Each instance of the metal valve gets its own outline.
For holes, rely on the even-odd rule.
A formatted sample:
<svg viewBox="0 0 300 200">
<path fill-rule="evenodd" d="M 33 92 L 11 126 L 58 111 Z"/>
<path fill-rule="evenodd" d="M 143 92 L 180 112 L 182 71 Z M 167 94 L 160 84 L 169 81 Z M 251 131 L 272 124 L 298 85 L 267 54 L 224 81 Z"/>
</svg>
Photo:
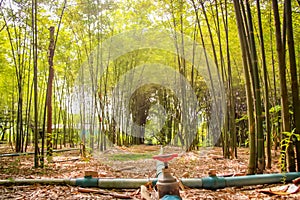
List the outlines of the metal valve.
<svg viewBox="0 0 300 200">
<path fill-rule="evenodd" d="M 168 167 L 168 161 L 169 161 L 178 156 L 178 154 L 163 154 L 161 155 L 153 156 L 153 160 L 154 159 L 158 160 L 157 169 L 157 171 L 158 181 L 156 185 L 158 190 L 158 195 L 160 199 L 166 195 L 175 195 L 179 197 L 180 196 L 179 191 L 179 182 L 172 176 L 169 168 Z M 163 164 L 163 167 L 161 167 L 161 164 Z"/>
</svg>

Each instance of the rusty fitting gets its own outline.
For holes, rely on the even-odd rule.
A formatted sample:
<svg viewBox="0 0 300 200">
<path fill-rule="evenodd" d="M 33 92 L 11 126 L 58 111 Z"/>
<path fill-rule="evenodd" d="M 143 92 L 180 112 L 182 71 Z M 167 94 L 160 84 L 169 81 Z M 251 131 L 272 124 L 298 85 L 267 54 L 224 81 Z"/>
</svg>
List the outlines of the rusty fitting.
<svg viewBox="0 0 300 200">
<path fill-rule="evenodd" d="M 171 174 L 168 168 L 162 170 L 162 175 L 158 180 L 158 181 L 156 185 L 157 186 L 158 194 L 159 198 L 161 198 L 165 196 L 166 195 L 175 195 L 180 196 L 179 191 L 179 183 Z"/>
</svg>

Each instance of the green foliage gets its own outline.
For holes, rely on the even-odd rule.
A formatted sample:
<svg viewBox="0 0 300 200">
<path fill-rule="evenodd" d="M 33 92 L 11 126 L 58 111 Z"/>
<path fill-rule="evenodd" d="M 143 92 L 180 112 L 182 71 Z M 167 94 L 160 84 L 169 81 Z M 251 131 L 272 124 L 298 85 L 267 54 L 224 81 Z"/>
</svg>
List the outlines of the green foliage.
<svg viewBox="0 0 300 200">
<path fill-rule="evenodd" d="M 299 141 L 300 139 L 300 135 L 295 133 L 296 129 L 294 129 L 290 132 L 282 132 L 283 136 L 283 138 L 280 143 L 281 149 L 280 160 L 281 160 L 280 164 L 281 168 L 282 171 L 286 171 L 286 159 L 288 151 L 288 149 L 289 145 L 295 141 L 295 139 Z"/>
<path fill-rule="evenodd" d="M 240 118 L 236 119 L 235 122 L 238 123 L 245 120 L 246 122 L 248 120 L 248 116 L 249 115 L 245 114 Z"/>
<path fill-rule="evenodd" d="M 282 143 L 287 143 L 288 145 L 288 143 L 293 141 L 294 139 L 294 138 L 298 140 L 300 140 L 300 135 L 295 133 L 296 129 L 296 128 L 294 129 L 290 132 L 283 132 L 281 133 L 285 136 L 283 140 L 282 139 Z"/>
<path fill-rule="evenodd" d="M 271 113 L 277 113 L 281 112 L 281 106 L 280 105 L 276 105 L 276 106 L 270 108 L 269 111 Z"/>
</svg>

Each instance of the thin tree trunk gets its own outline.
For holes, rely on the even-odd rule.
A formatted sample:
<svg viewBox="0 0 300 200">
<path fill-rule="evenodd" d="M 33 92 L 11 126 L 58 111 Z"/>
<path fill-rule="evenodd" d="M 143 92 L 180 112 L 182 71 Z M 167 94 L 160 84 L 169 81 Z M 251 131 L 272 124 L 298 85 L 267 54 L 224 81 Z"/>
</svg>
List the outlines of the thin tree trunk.
<svg viewBox="0 0 300 200">
<path fill-rule="evenodd" d="M 260 39 L 261 52 L 262 60 L 263 75 L 264 85 L 264 97 L 265 113 L 266 133 L 266 152 L 267 162 L 266 166 L 267 168 L 271 168 L 271 156 L 272 158 L 271 151 L 271 137 L 270 122 L 270 118 L 269 109 L 270 107 L 268 89 L 268 84 L 267 67 L 265 53 L 264 39 L 262 25 L 261 17 L 260 4 L 260 0 L 257 0 L 257 10 L 258 20 L 258 24 Z"/>
<path fill-rule="evenodd" d="M 48 56 L 49 72 L 48 83 L 47 88 L 48 86 L 47 93 L 47 137 L 47 157 L 48 155 L 50 160 L 51 160 L 53 148 L 52 139 L 52 91 L 53 85 L 54 71 L 53 67 L 54 47 L 54 28 L 52 25 L 49 29 L 50 33 L 50 42 L 48 52 Z"/>
<path fill-rule="evenodd" d="M 246 85 L 245 84 L 246 89 L 247 109 L 248 114 L 249 134 L 249 140 L 250 154 L 248 166 L 248 174 L 255 174 L 256 170 L 256 153 L 255 132 L 255 125 L 253 109 L 253 100 L 251 96 L 251 87 L 249 73 L 249 64 L 247 58 L 247 48 L 246 44 L 247 42 L 245 36 L 245 31 L 244 27 L 241 13 L 240 9 L 240 5 L 238 0 L 234 0 L 234 5 L 237 23 L 238 29 L 241 48 L 242 53 L 243 57 L 243 63 L 244 73 Z"/>
<path fill-rule="evenodd" d="M 282 132 L 291 132 L 289 111 L 289 106 L 287 90 L 286 79 L 286 71 L 285 60 L 284 51 L 285 51 L 283 43 L 281 36 L 280 23 L 278 4 L 277 0 L 272 0 L 274 17 L 276 33 L 276 42 L 278 61 L 280 77 L 280 87 L 281 99 L 281 103 L 282 111 L 281 109 L 282 125 Z M 287 163 L 288 171 L 295 171 L 295 162 L 293 156 L 293 147 L 292 143 L 283 141 L 281 159 L 282 165 L 281 163 L 282 168 L 281 171 L 286 171 L 286 165 Z M 286 164 L 285 157 L 286 156 L 287 156 L 287 162 Z M 283 153 L 287 152 L 285 156 Z M 286 145 L 288 146 L 286 150 Z"/>
<path fill-rule="evenodd" d="M 257 163 L 258 173 L 262 173 L 265 168 L 264 153 L 264 139 L 263 132 L 262 119 L 261 96 L 260 92 L 261 88 L 259 79 L 258 66 L 256 48 L 253 31 L 254 33 L 253 27 L 252 16 L 250 8 L 249 0 L 247 0 L 246 3 L 247 17 L 248 21 L 249 31 L 248 36 L 250 40 L 250 45 L 251 58 L 250 58 L 252 65 L 253 71 L 253 75 L 251 72 L 253 83 L 253 88 L 255 107 L 256 124 L 257 146 Z"/>
<path fill-rule="evenodd" d="M 32 0 L 32 22 L 33 42 L 33 55 L 34 75 L 34 132 L 35 138 L 34 136 L 35 142 L 35 147 L 34 166 L 37 168 L 39 165 L 39 155 L 38 136 L 38 83 L 37 70 L 38 72 L 37 59 L 38 54 L 37 47 L 37 4 L 37 0 Z"/>
<path fill-rule="evenodd" d="M 227 90 L 228 96 L 227 102 L 228 101 L 230 105 L 228 107 L 229 111 L 230 111 L 228 115 L 225 115 L 225 121 L 226 127 L 224 128 L 223 141 L 224 139 L 223 146 L 223 154 L 225 158 L 229 158 L 230 157 L 229 146 L 228 129 L 231 132 L 235 132 L 236 134 L 235 119 L 235 105 L 233 92 L 232 81 L 232 75 L 231 70 L 232 72 L 229 45 L 228 24 L 228 15 L 227 4 L 227 0 L 225 0 L 224 4 L 225 4 L 224 9 L 222 5 L 221 8 L 222 18 L 224 29 L 225 27 L 226 48 L 227 68 L 228 73 L 227 78 L 228 86 Z M 222 74 L 223 80 L 225 80 L 226 74 L 226 70 L 224 69 Z M 220 55 L 222 51 L 220 47 Z M 217 3 L 216 6 L 217 8 Z"/>
<path fill-rule="evenodd" d="M 273 29 L 271 25 L 272 23 L 272 11 L 270 11 L 269 23 L 270 25 L 270 42 L 271 52 L 272 70 L 273 88 L 271 91 L 274 91 L 273 100 L 273 107 L 277 106 L 277 90 L 276 81 L 275 66 L 275 62 L 273 46 Z M 273 128 L 272 132 L 274 140 L 274 149 L 277 150 L 278 148 L 278 142 L 280 138 L 279 133 L 280 132 L 279 127 L 280 129 L 279 113 L 274 113 L 276 121 L 276 123 L 273 123 L 272 130 Z M 276 154 L 276 151 L 275 152 Z"/>
<path fill-rule="evenodd" d="M 293 116 L 294 124 L 295 128 L 296 128 L 294 133 L 299 136 L 300 132 L 300 106 L 298 84 L 297 70 L 294 43 L 293 29 L 292 16 L 291 4 L 291 0 L 285 0 L 286 12 L 287 34 L 288 46 L 289 54 L 290 66 L 291 86 L 292 91 L 293 111 Z M 300 141 L 296 139 L 296 149 L 297 167 L 297 171 L 300 172 Z"/>
</svg>

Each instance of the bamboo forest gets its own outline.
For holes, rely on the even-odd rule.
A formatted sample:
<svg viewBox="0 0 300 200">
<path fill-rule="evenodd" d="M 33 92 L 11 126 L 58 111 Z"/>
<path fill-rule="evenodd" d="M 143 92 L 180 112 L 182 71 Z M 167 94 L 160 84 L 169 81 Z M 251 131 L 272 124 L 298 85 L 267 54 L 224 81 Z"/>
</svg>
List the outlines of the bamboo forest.
<svg viewBox="0 0 300 200">
<path fill-rule="evenodd" d="M 166 200 L 185 199 L 300 199 L 300 0 L 87 0 L 0 0 L 0 199 L 162 199 Z"/>
</svg>

